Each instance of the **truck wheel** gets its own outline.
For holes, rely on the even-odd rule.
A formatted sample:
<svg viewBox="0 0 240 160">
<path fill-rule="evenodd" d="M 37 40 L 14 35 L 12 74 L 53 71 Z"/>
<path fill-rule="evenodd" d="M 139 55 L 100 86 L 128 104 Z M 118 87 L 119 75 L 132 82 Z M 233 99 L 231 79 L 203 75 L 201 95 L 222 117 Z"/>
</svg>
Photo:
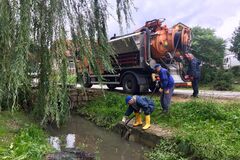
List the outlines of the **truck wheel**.
<svg viewBox="0 0 240 160">
<path fill-rule="evenodd" d="M 138 86 L 137 81 L 135 77 L 135 76 L 132 75 L 132 74 L 128 74 L 124 76 L 122 83 L 124 92 L 132 94 L 138 93 L 139 91 L 139 84 Z"/>
<path fill-rule="evenodd" d="M 87 88 L 91 88 L 92 86 L 90 77 L 88 73 L 84 73 L 82 78 L 84 87 Z"/>
<path fill-rule="evenodd" d="M 114 90 L 117 86 L 113 84 L 107 84 L 108 89 L 110 90 Z"/>
</svg>

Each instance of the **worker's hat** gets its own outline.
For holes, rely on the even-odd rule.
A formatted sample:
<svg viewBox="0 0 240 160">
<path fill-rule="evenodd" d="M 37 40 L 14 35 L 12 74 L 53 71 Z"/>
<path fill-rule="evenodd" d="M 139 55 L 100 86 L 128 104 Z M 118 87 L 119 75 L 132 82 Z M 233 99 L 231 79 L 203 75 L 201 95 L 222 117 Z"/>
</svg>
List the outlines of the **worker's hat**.
<svg viewBox="0 0 240 160">
<path fill-rule="evenodd" d="M 157 69 L 155 68 L 161 67 L 161 65 L 157 63 L 156 65 L 155 63 L 154 69 Z"/>
<path fill-rule="evenodd" d="M 129 95 L 127 97 L 126 95 L 125 101 L 127 105 L 128 103 L 132 98 L 133 97 Z"/>
</svg>

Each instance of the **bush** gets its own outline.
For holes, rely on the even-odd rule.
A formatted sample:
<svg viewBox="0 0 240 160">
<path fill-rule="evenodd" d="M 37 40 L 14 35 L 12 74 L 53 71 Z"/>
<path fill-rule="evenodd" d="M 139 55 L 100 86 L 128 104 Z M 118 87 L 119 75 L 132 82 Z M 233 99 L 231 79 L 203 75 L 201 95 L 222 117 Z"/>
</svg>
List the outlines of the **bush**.
<svg viewBox="0 0 240 160">
<path fill-rule="evenodd" d="M 240 77 L 240 66 L 236 66 L 232 68 L 231 67 L 230 72 L 232 72 L 232 74 L 236 77 Z"/>
<path fill-rule="evenodd" d="M 213 86 L 214 89 L 219 90 L 232 90 L 233 88 L 233 78 L 234 76 L 232 72 L 228 71 L 219 70 L 216 76 L 214 85 Z"/>
<path fill-rule="evenodd" d="M 216 67 L 212 67 L 208 65 L 203 65 L 201 69 L 201 79 L 200 83 L 204 84 L 208 84 L 214 81 L 215 77 L 216 77 L 217 73 L 218 72 Z"/>
</svg>

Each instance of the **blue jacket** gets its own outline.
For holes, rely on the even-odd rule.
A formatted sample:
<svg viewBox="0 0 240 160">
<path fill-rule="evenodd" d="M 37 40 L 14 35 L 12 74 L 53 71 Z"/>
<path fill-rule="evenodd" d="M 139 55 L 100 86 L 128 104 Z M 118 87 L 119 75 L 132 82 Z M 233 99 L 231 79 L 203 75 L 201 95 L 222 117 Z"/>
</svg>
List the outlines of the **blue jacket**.
<svg viewBox="0 0 240 160">
<path fill-rule="evenodd" d="M 148 115 L 152 113 L 154 109 L 154 105 L 155 106 L 153 101 L 150 99 L 146 97 L 142 96 L 136 96 L 136 104 L 132 106 L 129 106 L 126 112 L 125 111 L 125 116 L 129 116 L 130 115 L 134 112 L 139 112 L 141 108 L 143 110 L 145 115 Z"/>
<path fill-rule="evenodd" d="M 174 85 L 174 80 L 172 76 L 170 74 L 167 69 L 163 68 L 162 67 L 159 74 L 161 85 L 160 87 L 163 89 L 169 89 L 173 87 Z"/>
<path fill-rule="evenodd" d="M 194 78 L 200 78 L 200 73 L 201 75 L 200 71 L 200 67 L 201 61 L 196 58 L 194 58 L 189 62 L 189 66 L 188 69 L 187 74 L 193 77 Z"/>
</svg>

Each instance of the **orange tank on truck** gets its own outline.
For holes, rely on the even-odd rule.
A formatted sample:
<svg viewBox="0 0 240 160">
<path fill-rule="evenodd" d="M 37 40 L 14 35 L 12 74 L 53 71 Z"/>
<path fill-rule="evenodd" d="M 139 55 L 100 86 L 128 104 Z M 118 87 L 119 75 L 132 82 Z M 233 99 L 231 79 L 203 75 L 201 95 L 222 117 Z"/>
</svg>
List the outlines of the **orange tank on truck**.
<svg viewBox="0 0 240 160">
<path fill-rule="evenodd" d="M 146 22 L 145 26 L 141 28 L 136 31 L 137 32 L 141 31 L 142 29 L 146 27 L 150 29 L 151 33 L 151 42 L 152 58 L 156 59 L 160 59 L 166 56 L 168 52 L 173 52 L 178 53 L 179 51 L 184 53 L 189 49 L 191 42 L 191 29 L 187 26 L 182 23 L 179 23 L 170 28 L 169 28 L 165 25 L 162 24 L 165 19 L 162 21 L 156 19 L 151 21 Z"/>
</svg>

